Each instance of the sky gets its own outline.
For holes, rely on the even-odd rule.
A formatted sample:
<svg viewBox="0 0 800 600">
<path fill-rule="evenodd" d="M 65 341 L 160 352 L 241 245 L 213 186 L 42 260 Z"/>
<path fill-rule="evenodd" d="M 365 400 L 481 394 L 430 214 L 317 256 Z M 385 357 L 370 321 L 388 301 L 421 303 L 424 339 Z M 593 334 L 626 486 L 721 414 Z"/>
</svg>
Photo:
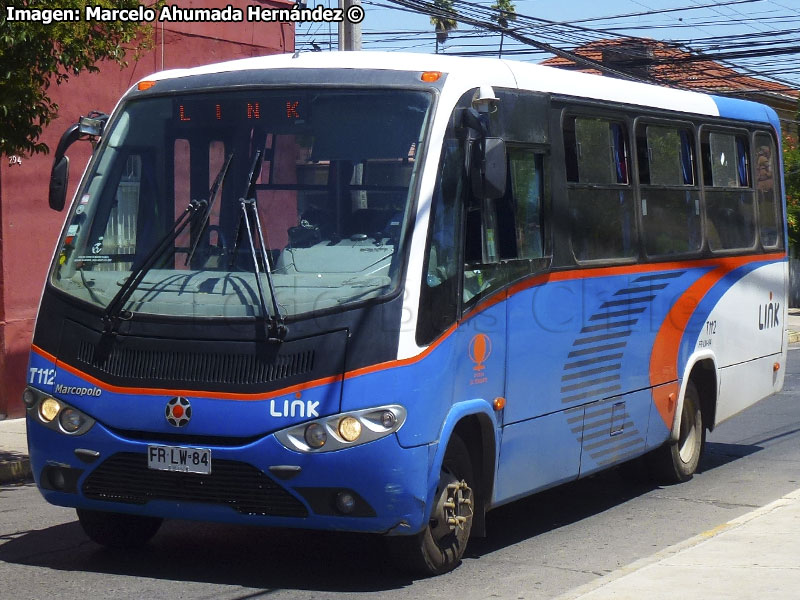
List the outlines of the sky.
<svg viewBox="0 0 800 600">
<path fill-rule="evenodd" d="M 727 64 L 741 67 L 755 74 L 800 86 L 800 0 L 560 0 L 515 0 L 516 14 L 561 24 L 557 25 L 519 18 L 512 26 L 528 36 L 560 48 L 568 49 L 585 42 L 615 35 L 634 35 L 678 42 L 711 54 L 723 52 L 728 55 Z M 362 27 L 364 50 L 433 52 L 437 49 L 429 16 L 404 10 L 387 0 L 361 0 L 366 14 Z M 440 50 L 449 54 L 488 53 L 497 56 L 501 36 L 461 24 Z M 336 44 L 336 27 L 329 28 L 327 24 L 309 24 L 297 28 L 297 48 L 309 50 L 312 41 L 325 49 Z M 505 58 L 537 62 L 551 56 L 505 37 L 503 46 Z M 494 0 L 470 4 L 456 0 L 456 10 L 487 18 L 487 9 Z M 337 0 L 319 0 L 327 4 Z M 762 55 L 747 57 L 750 52 Z"/>
</svg>

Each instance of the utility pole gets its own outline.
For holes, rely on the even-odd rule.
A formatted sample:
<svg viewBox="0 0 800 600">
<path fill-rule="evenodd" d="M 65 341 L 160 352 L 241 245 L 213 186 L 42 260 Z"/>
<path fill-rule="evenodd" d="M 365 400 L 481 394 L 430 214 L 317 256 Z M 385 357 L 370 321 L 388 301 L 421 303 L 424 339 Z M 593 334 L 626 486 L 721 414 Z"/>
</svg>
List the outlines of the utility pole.
<svg viewBox="0 0 800 600">
<path fill-rule="evenodd" d="M 361 23 L 352 23 L 347 19 L 348 9 L 352 6 L 361 6 L 361 0 L 339 0 L 339 8 L 342 10 L 345 17 L 338 25 L 338 32 L 339 40 L 338 49 L 341 51 L 348 51 L 361 50 L 362 45 L 361 40 Z"/>
</svg>

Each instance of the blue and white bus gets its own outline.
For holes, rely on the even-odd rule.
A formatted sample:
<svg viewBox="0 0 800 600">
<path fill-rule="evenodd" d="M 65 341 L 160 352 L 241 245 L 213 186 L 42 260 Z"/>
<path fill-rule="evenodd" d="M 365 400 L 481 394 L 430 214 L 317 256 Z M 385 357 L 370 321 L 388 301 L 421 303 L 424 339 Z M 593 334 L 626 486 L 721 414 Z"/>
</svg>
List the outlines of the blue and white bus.
<svg viewBox="0 0 800 600">
<path fill-rule="evenodd" d="M 153 75 L 128 91 L 110 116 L 94 113 L 68 130 L 57 150 L 51 180 L 51 207 L 64 208 L 69 143 L 81 138 L 98 142 L 68 213 L 41 300 L 25 390 L 31 463 L 36 481 L 47 502 L 76 509 L 85 533 L 100 544 L 129 546 L 148 542 L 165 518 L 378 533 L 420 573 L 441 574 L 458 565 L 470 535 L 485 535 L 486 511 L 525 496 L 640 457 L 659 479 L 676 482 L 691 478 L 701 457 L 706 431 L 782 387 L 786 357 L 787 238 L 777 115 L 756 103 L 506 61 L 392 53 L 313 54 L 256 58 Z"/>
</svg>

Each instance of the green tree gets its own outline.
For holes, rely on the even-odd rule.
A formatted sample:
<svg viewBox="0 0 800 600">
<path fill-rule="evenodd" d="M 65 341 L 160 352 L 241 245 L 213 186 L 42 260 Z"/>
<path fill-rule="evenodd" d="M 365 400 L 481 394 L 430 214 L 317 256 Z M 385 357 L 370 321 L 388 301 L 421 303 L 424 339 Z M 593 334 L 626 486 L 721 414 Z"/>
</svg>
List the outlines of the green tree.
<svg viewBox="0 0 800 600">
<path fill-rule="evenodd" d="M 430 22 L 434 27 L 436 35 L 436 52 L 438 54 L 439 44 L 444 44 L 448 37 L 450 31 L 457 28 L 457 22 L 455 18 L 456 14 L 454 8 L 453 0 L 434 0 L 434 8 L 445 13 L 449 13 L 453 16 L 445 16 L 438 14 L 431 17 Z"/>
<path fill-rule="evenodd" d="M 493 18 L 500 26 L 504 30 L 508 29 L 510 21 L 514 21 L 517 19 L 515 6 L 511 0 L 496 0 L 494 4 L 490 7 L 498 13 Z M 501 31 L 501 36 L 499 52 L 499 56 L 502 57 L 502 52 L 504 37 L 504 31 Z"/>
<path fill-rule="evenodd" d="M 800 146 L 797 134 L 785 134 L 783 141 L 783 154 L 787 209 L 787 215 L 790 244 L 796 248 L 800 248 Z"/>
<path fill-rule="evenodd" d="M 6 2 L 0 15 L 0 155 L 47 153 L 48 147 L 39 140 L 43 130 L 56 116 L 59 108 L 49 95 L 50 86 L 63 84 L 71 77 L 85 71 L 94 72 L 99 70 L 97 63 L 108 59 L 124 67 L 128 44 L 134 44 L 136 53 L 150 46 L 149 34 L 153 31 L 150 23 L 116 21 L 106 22 L 84 20 L 84 9 L 87 4 L 108 8 L 133 9 L 139 7 L 139 0 L 61 0 L 55 4 L 50 0 L 11 0 Z M 60 9 L 78 9 L 81 20 L 48 23 L 20 20 L 8 20 L 7 7 L 39 11 L 49 10 L 56 6 Z"/>
</svg>

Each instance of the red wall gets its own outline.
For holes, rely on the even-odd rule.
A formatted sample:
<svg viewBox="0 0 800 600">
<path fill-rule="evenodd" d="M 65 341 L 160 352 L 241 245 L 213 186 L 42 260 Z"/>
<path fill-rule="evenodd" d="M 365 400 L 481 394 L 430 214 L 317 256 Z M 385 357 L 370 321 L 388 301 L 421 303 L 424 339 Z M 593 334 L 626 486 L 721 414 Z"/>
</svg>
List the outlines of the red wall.
<svg viewBox="0 0 800 600">
<path fill-rule="evenodd" d="M 160 23 L 154 25 L 154 47 L 135 62 L 129 55 L 130 66 L 122 70 L 114 63 L 102 63 L 100 73 L 81 75 L 50 91 L 53 99 L 59 106 L 59 117 L 45 129 L 41 140 L 49 146 L 52 154 L 27 157 L 2 157 L 0 164 L 0 308 L 0 418 L 22 416 L 24 412 L 21 395 L 26 382 L 26 368 L 37 307 L 49 264 L 65 215 L 49 209 L 47 199 L 52 155 L 64 130 L 92 109 L 110 113 L 121 95 L 139 79 L 157 70 L 187 67 L 233 59 L 294 51 L 294 26 L 289 23 Z M 89 144 L 79 142 L 70 147 L 70 200 L 89 157 Z M 258 2 L 267 6 L 284 7 L 293 3 L 280 0 L 232 0 L 233 7 L 245 10 L 247 5 Z M 177 3 L 182 7 L 221 7 L 224 3 L 183 0 Z"/>
</svg>

